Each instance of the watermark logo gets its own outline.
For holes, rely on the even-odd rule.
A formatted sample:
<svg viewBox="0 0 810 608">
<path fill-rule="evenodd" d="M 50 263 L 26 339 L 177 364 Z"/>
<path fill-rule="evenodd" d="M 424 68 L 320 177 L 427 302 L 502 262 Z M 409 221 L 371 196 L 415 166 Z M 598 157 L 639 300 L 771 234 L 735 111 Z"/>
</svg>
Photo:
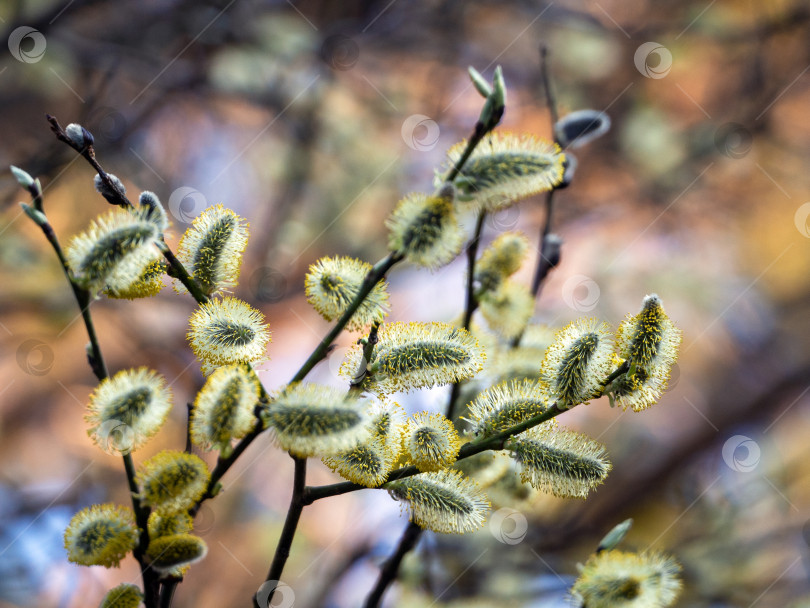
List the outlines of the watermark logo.
<svg viewBox="0 0 810 608">
<path fill-rule="evenodd" d="M 53 351 L 45 342 L 35 339 L 29 339 L 22 342 L 17 349 L 16 354 L 16 360 L 19 367 L 27 374 L 34 376 L 44 376 L 50 371 L 53 365 L 55 358 Z"/>
<path fill-rule="evenodd" d="M 350 37 L 342 34 L 338 34 L 327 37 L 324 41 L 320 50 L 320 57 L 330 68 L 340 71 L 346 71 L 352 69 L 356 64 L 359 58 L 359 47 L 355 41 Z"/>
<path fill-rule="evenodd" d="M 810 201 L 800 206 L 796 211 L 794 218 L 794 223 L 797 230 L 806 238 L 810 238 Z"/>
<path fill-rule="evenodd" d="M 669 50 L 662 45 L 656 42 L 646 42 L 638 47 L 634 56 L 634 63 L 637 70 L 643 75 L 648 78 L 655 79 L 665 78 L 671 69 L 672 63 L 672 56 Z"/>
<path fill-rule="evenodd" d="M 293 608 L 295 601 L 295 595 L 291 587 L 280 581 L 271 580 L 262 584 L 255 596 L 257 602 L 260 608 Z M 272 596 L 273 603 L 270 602 Z"/>
<path fill-rule="evenodd" d="M 501 543 L 509 545 L 516 545 L 523 541 L 527 533 L 528 527 L 528 522 L 525 516 L 521 512 L 511 508 L 505 507 L 491 514 L 489 522 L 490 533 Z"/>
<path fill-rule="evenodd" d="M 722 154 L 733 159 L 739 159 L 744 157 L 750 152 L 753 142 L 753 137 L 750 131 L 740 124 L 731 122 L 720 126 L 716 132 L 714 140 L 716 149 Z"/>
<path fill-rule="evenodd" d="M 598 285 L 594 280 L 587 276 L 578 274 L 568 278 L 563 285 L 562 290 L 562 297 L 564 302 L 572 309 L 579 312 L 588 312 L 593 310 L 597 306 L 600 296 L 601 291 Z"/>
<path fill-rule="evenodd" d="M 761 454 L 760 446 L 752 438 L 742 435 L 735 435 L 727 440 L 724 444 L 722 450 L 723 459 L 727 466 L 735 471 L 747 473 L 752 471 L 759 465 Z"/>
<path fill-rule="evenodd" d="M 513 205 L 505 209 L 496 213 L 487 214 L 486 224 L 495 230 L 501 232 L 515 229 L 518 223 L 521 214 L 519 205 Z"/>
<path fill-rule="evenodd" d="M 23 63 L 31 64 L 39 62 L 44 56 L 47 44 L 44 35 L 34 28 L 27 26 L 20 26 L 11 32 L 8 39 L 8 47 L 11 54 L 15 59 Z"/>
<path fill-rule="evenodd" d="M 180 222 L 186 224 L 191 224 L 195 217 L 208 207 L 208 203 L 206 197 L 199 191 L 191 187 L 182 186 L 174 190 L 169 197 L 168 206 L 170 212 L 173 217 Z"/>
<path fill-rule="evenodd" d="M 284 274 L 272 267 L 262 267 L 255 270 L 251 275 L 249 279 L 249 285 L 252 292 L 257 300 L 266 303 L 272 303 L 277 302 L 283 299 L 286 293 L 287 285 L 287 280 Z"/>
<path fill-rule="evenodd" d="M 129 453 L 132 449 L 135 443 L 135 433 L 134 429 L 123 421 L 112 419 L 104 422 L 100 425 L 97 431 L 100 447 L 109 453 L 116 452 L 123 454 Z"/>
<path fill-rule="evenodd" d="M 412 149 L 416 151 L 428 151 L 433 149 L 437 145 L 440 134 L 440 129 L 438 124 L 428 116 L 420 114 L 414 114 L 405 119 L 402 125 L 401 132 L 403 141 Z"/>
</svg>

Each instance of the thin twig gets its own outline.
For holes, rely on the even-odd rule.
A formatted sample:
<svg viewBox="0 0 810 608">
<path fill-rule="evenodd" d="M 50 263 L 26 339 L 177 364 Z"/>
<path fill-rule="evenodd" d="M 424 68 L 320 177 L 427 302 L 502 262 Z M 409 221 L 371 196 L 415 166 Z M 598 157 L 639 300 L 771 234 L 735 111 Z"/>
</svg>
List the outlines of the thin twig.
<svg viewBox="0 0 810 608">
<path fill-rule="evenodd" d="M 293 457 L 295 467 L 293 489 L 290 505 L 272 563 L 267 575 L 265 581 L 279 581 L 285 565 L 290 553 L 290 549 L 302 511 L 305 505 L 303 498 L 306 487 L 306 458 Z M 272 600 L 275 588 L 269 594 L 267 601 L 269 606 Z M 258 607 L 258 601 L 254 597 L 254 601 Z"/>
<path fill-rule="evenodd" d="M 381 568 L 379 577 L 373 589 L 366 599 L 364 608 L 377 608 L 386 590 L 391 583 L 397 576 L 402 561 L 407 553 L 413 549 L 421 536 L 422 530 L 417 524 L 410 522 L 403 533 L 401 537 L 396 550 Z"/>
</svg>

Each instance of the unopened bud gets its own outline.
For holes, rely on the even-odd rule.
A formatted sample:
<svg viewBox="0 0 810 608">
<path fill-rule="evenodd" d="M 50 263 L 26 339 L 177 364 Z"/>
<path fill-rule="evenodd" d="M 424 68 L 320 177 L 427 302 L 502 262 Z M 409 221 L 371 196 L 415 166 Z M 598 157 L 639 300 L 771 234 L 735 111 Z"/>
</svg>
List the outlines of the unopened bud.
<svg viewBox="0 0 810 608">
<path fill-rule="evenodd" d="M 94 137 L 88 130 L 81 125 L 76 123 L 69 123 L 65 129 L 65 133 L 70 140 L 78 149 L 82 150 L 94 144 Z"/>
<path fill-rule="evenodd" d="M 472 82 L 478 92 L 486 99 L 492 94 L 492 88 L 482 75 L 474 68 L 471 66 L 467 69 Z"/>
<path fill-rule="evenodd" d="M 623 540 L 633 523 L 633 519 L 627 519 L 614 527 L 600 542 L 598 547 L 596 553 L 606 550 L 612 550 Z"/>
<path fill-rule="evenodd" d="M 108 173 L 107 175 L 109 182 L 117 188 L 117 191 L 109 186 L 107 182 L 98 175 L 94 176 L 94 185 L 96 190 L 110 203 L 116 205 L 122 204 L 122 198 L 126 193 L 126 189 L 121 180 L 114 175 Z"/>
</svg>

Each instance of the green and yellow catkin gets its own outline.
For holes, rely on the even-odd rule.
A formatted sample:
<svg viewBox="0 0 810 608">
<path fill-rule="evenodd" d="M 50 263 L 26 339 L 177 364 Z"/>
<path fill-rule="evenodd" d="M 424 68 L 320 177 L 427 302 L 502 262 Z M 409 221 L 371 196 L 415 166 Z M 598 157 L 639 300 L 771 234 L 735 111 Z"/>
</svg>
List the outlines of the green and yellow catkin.
<svg viewBox="0 0 810 608">
<path fill-rule="evenodd" d="M 681 341 L 681 331 L 676 327 L 665 313 L 659 297 L 654 294 L 645 297 L 641 310 L 637 315 L 629 316 L 620 326 L 617 332 L 616 347 L 618 357 L 628 363 L 629 371 L 615 380 L 605 389 L 616 402 L 625 409 L 629 407 L 635 411 L 641 411 L 656 403 L 667 386 L 672 365 L 676 362 Z"/>
<path fill-rule="evenodd" d="M 142 501 L 162 515 L 169 515 L 188 510 L 203 496 L 210 480 L 210 474 L 207 464 L 198 456 L 175 450 L 164 450 L 155 455 L 143 464 L 136 477 L 138 484 L 142 489 Z"/>
<path fill-rule="evenodd" d="M 659 553 L 651 552 L 637 554 L 611 550 L 601 552 L 592 556 L 581 570 L 580 575 L 571 590 L 572 597 L 588 608 L 663 608 L 673 605 L 680 592 L 682 584 L 679 577 L 680 565 L 670 557 Z"/>
<path fill-rule="evenodd" d="M 122 583 L 107 593 L 98 608 L 138 608 L 143 601 L 144 597 L 142 592 L 137 586 L 127 583 Z"/>
<path fill-rule="evenodd" d="M 369 487 L 376 487 L 383 483 L 399 458 L 402 450 L 403 416 L 401 406 L 395 403 L 390 404 L 376 401 L 368 407 L 369 423 L 368 421 L 369 438 L 362 443 L 351 448 L 323 458 L 323 462 L 335 472 L 350 481 Z"/>
<path fill-rule="evenodd" d="M 457 220 L 452 196 L 434 196 L 414 192 L 401 200 L 386 223 L 389 230 L 389 250 L 402 255 L 413 264 L 431 269 L 435 269 L 447 264 L 461 252 L 464 240 L 464 233 Z"/>
<path fill-rule="evenodd" d="M 505 445 L 521 468 L 521 479 L 538 489 L 548 491 L 556 496 L 585 498 L 589 491 L 604 481 L 612 466 L 605 456 L 605 446 L 582 434 L 559 428 L 555 421 L 550 420 L 519 435 L 508 441 Z"/>
<path fill-rule="evenodd" d="M 89 424 L 88 434 L 96 445 L 106 452 L 126 454 L 140 447 L 156 434 L 165 421 L 172 406 L 170 390 L 161 376 L 145 367 L 132 370 L 122 370 L 112 377 L 104 379 L 90 396 L 90 401 L 85 419 Z"/>
<path fill-rule="evenodd" d="M 517 272 L 525 259 L 528 248 L 528 239 L 520 232 L 504 232 L 495 239 L 484 251 L 475 265 L 474 280 L 478 286 L 478 292 L 483 293 L 495 291 L 505 279 Z"/>
<path fill-rule="evenodd" d="M 87 230 L 73 237 L 66 248 L 65 253 L 68 264 L 75 280 L 84 287 L 94 292 L 108 290 L 114 293 L 127 290 L 129 286 L 140 279 L 149 265 L 155 262 L 157 250 L 153 242 L 160 237 L 155 223 L 147 219 L 143 212 L 117 208 L 95 219 Z"/>
<path fill-rule="evenodd" d="M 409 419 L 403 434 L 403 439 L 409 462 L 415 465 L 419 470 L 424 472 L 439 471 L 447 468 L 455 462 L 460 448 L 461 442 L 452 422 L 442 415 L 437 413 L 419 412 Z"/>
<path fill-rule="evenodd" d="M 405 479 L 389 482 L 384 486 L 393 498 L 408 505 L 410 520 L 423 528 L 442 533 L 466 533 L 480 528 L 484 524 L 490 504 L 480 487 L 473 481 L 464 477 L 459 471 L 446 470 L 438 472 L 422 473 Z"/>
<path fill-rule="evenodd" d="M 397 322 L 380 326 L 377 343 L 374 347 L 366 375 L 362 385 L 364 389 L 380 394 L 424 388 L 457 382 L 472 377 L 482 369 L 486 356 L 476 339 L 468 331 L 443 323 L 405 323 Z M 363 345 L 355 345 L 343 363 L 340 372 L 344 377 L 353 378 L 363 356 Z"/>
<path fill-rule="evenodd" d="M 151 541 L 147 550 L 146 555 L 152 568 L 161 573 L 170 573 L 179 568 L 184 568 L 203 559 L 207 553 L 207 546 L 203 539 L 197 536 L 189 534 L 176 534 L 157 538 Z"/>
<path fill-rule="evenodd" d="M 193 527 L 193 521 L 190 515 L 186 512 L 182 511 L 171 513 L 163 513 L 153 510 L 150 514 L 147 525 L 150 538 L 153 539 L 163 536 L 191 533 Z"/>
<path fill-rule="evenodd" d="M 340 317 L 346 310 L 359 291 L 365 277 L 372 269 L 371 265 L 356 259 L 345 257 L 324 257 L 311 265 L 305 280 L 305 288 L 308 301 L 325 320 L 332 321 Z M 382 322 L 388 312 L 389 306 L 387 289 L 384 281 L 380 281 L 374 287 L 352 316 L 346 326 L 347 330 L 358 330 L 377 322 Z"/>
<path fill-rule="evenodd" d="M 347 480 L 368 487 L 377 487 L 385 481 L 392 468 L 394 460 L 390 457 L 390 453 L 387 449 L 385 440 L 377 436 L 354 447 L 323 459 L 324 464 Z"/>
<path fill-rule="evenodd" d="M 190 430 L 192 443 L 205 450 L 217 449 L 229 453 L 231 441 L 245 436 L 253 427 L 256 421 L 254 410 L 260 396 L 260 384 L 253 370 L 248 365 L 229 365 L 218 368 L 210 375 L 202 389 L 197 394 L 191 414 Z"/>
<path fill-rule="evenodd" d="M 454 183 L 457 189 L 459 200 L 472 201 L 480 208 L 492 211 L 504 208 L 520 200 L 541 192 L 551 190 L 562 181 L 564 157 L 558 145 L 532 136 L 495 132 L 488 136 L 472 153 Z M 463 141 L 449 150 L 447 156 L 448 169 L 456 166 L 468 143 Z"/>
<path fill-rule="evenodd" d="M 192 226 L 187 229 L 179 243 L 177 256 L 206 295 L 210 295 L 228 290 L 236 285 L 240 272 L 242 256 L 248 242 L 248 222 L 231 210 L 220 204 L 206 208 L 193 222 Z M 186 293 L 186 289 L 179 280 L 175 280 L 174 289 L 179 293 Z"/>
<path fill-rule="evenodd" d="M 479 295 L 479 308 L 490 328 L 507 339 L 511 339 L 519 335 L 527 325 L 534 312 L 535 299 L 528 287 L 520 283 L 508 280 L 501 283 L 497 289 Z"/>
<path fill-rule="evenodd" d="M 587 401 L 600 393 L 602 387 L 601 383 L 607 378 L 611 370 L 613 345 L 611 339 L 609 326 L 594 319 L 581 319 L 571 323 L 557 334 L 556 340 L 547 350 L 541 368 L 541 375 L 551 396 L 555 400 L 560 409 L 566 409 Z"/>
<path fill-rule="evenodd" d="M 138 277 L 130 284 L 120 288 L 115 288 L 109 287 L 104 290 L 104 294 L 110 298 L 119 299 L 127 299 L 131 300 L 155 296 L 160 292 L 163 286 L 163 275 L 166 273 L 168 266 L 156 249 L 151 260 L 146 266 Z"/>
<path fill-rule="evenodd" d="M 488 436 L 503 431 L 544 413 L 548 408 L 549 398 L 542 385 L 537 380 L 510 380 L 501 383 L 483 391 L 468 406 L 468 414 L 464 419 L 471 423 L 473 433 L 479 436 Z"/>
<path fill-rule="evenodd" d="M 308 383 L 288 385 L 279 393 L 262 414 L 265 427 L 270 429 L 273 440 L 281 448 L 298 457 L 332 456 L 355 447 L 368 438 L 370 433 L 368 416 L 361 402 L 349 396 L 343 391 L 331 387 Z"/>
<path fill-rule="evenodd" d="M 137 546 L 138 533 L 133 512 L 128 508 L 110 503 L 88 507 L 75 514 L 64 534 L 64 545 L 68 553 L 68 561 L 85 566 L 100 565 L 106 567 L 117 567 L 122 559 Z"/>
<path fill-rule="evenodd" d="M 215 366 L 243 363 L 256 363 L 266 359 L 266 348 L 271 338 L 270 332 L 263 314 L 243 301 L 232 297 L 225 297 L 220 299 L 213 299 L 200 306 L 190 319 L 188 337 L 192 350 L 200 361 Z"/>
</svg>

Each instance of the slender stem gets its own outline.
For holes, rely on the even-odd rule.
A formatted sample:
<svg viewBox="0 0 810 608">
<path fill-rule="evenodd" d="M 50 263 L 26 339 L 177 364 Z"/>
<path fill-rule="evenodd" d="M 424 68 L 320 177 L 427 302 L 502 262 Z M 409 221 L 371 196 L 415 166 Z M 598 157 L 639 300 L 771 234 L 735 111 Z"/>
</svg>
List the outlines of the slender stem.
<svg viewBox="0 0 810 608">
<path fill-rule="evenodd" d="M 177 586 L 184 579 L 180 578 L 172 578 L 163 582 L 161 587 L 159 608 L 170 608 L 172 603 L 175 591 Z"/>
<path fill-rule="evenodd" d="M 364 608 L 377 608 L 384 594 L 388 587 L 396 578 L 402 561 L 407 553 L 413 549 L 421 536 L 422 530 L 417 524 L 410 522 L 401 537 L 395 553 L 388 559 L 382 567 L 377 582 L 365 601 Z"/>
<path fill-rule="evenodd" d="M 192 450 L 191 431 L 192 415 L 194 404 L 191 402 L 187 402 L 187 416 L 186 433 L 185 452 L 190 454 Z"/>
<path fill-rule="evenodd" d="M 291 547 L 300 517 L 305 504 L 304 497 L 306 486 L 306 459 L 292 456 L 295 466 L 293 489 L 290 505 L 272 563 L 267 575 L 265 581 L 279 581 L 290 552 Z M 268 596 L 268 607 L 272 601 L 274 590 Z"/>
<path fill-rule="evenodd" d="M 547 105 L 549 109 L 552 126 L 553 130 L 558 120 L 558 114 L 556 98 L 553 90 L 550 76 L 550 72 L 548 68 L 548 49 L 545 45 L 541 45 L 540 50 L 540 61 L 541 75 L 545 93 Z"/>
<path fill-rule="evenodd" d="M 391 253 L 373 267 L 365 277 L 356 295 L 330 332 L 324 337 L 306 361 L 292 379 L 290 383 L 302 381 L 316 364 L 325 358 L 331 345 L 372 290 L 391 268 L 403 258 L 398 254 Z"/>
<path fill-rule="evenodd" d="M 172 276 L 176 277 L 186 288 L 192 296 L 199 304 L 203 304 L 209 301 L 208 297 L 202 290 L 197 282 L 193 279 L 180 261 L 174 254 L 162 238 L 156 243 L 161 252 L 169 264 L 172 271 Z"/>
<path fill-rule="evenodd" d="M 466 249 L 467 259 L 467 279 L 466 284 L 465 307 L 463 319 L 463 329 L 469 329 L 473 314 L 478 306 L 478 302 L 475 296 L 474 286 L 475 263 L 484 222 L 486 215 L 486 211 L 482 210 L 478 215 L 473 236 Z M 460 394 L 462 383 L 459 382 L 452 385 L 451 391 L 446 412 L 446 417 L 452 421 L 455 414 L 456 404 Z"/>
<path fill-rule="evenodd" d="M 56 254 L 73 292 L 81 313 L 90 344 L 89 363 L 94 374 L 100 382 L 106 379 L 109 375 L 89 308 L 90 293 L 76 282 L 71 273 L 63 251 L 53 229 L 42 210 L 41 194 L 34 197 L 39 199 L 39 211 L 42 217 L 35 221 L 40 227 Z M 141 504 L 139 497 L 140 491 L 136 482 L 134 465 L 130 454 L 124 454 L 123 459 L 125 471 L 137 524 L 140 530 L 139 544 L 132 553 L 141 567 L 144 586 L 146 608 L 155 608 L 157 604 L 158 577 L 148 564 L 144 556 L 149 543 L 147 523 L 150 510 Z"/>
<path fill-rule="evenodd" d="M 363 354 L 357 371 L 350 384 L 350 393 L 361 393 L 363 389 L 363 383 L 369 374 L 368 367 L 373 351 L 374 347 L 378 342 L 378 334 L 380 322 L 374 322 L 371 328 L 363 346 Z"/>
</svg>

